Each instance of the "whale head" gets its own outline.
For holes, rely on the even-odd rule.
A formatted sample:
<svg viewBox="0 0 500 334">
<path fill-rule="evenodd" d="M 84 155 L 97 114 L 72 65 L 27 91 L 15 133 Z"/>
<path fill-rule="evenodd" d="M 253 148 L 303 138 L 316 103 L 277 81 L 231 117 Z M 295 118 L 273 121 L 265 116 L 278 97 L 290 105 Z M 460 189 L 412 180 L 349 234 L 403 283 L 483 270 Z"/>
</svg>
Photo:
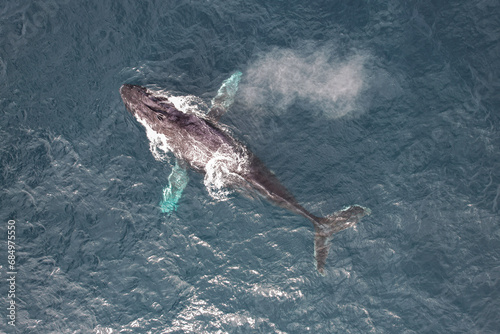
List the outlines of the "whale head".
<svg viewBox="0 0 500 334">
<path fill-rule="evenodd" d="M 177 115 L 180 113 L 170 101 L 165 97 L 157 95 L 146 88 L 138 85 L 125 84 L 120 87 L 120 94 L 127 109 L 130 113 L 141 120 L 147 122 L 153 129 L 155 126 L 165 126 L 173 119 L 177 119 Z"/>
</svg>

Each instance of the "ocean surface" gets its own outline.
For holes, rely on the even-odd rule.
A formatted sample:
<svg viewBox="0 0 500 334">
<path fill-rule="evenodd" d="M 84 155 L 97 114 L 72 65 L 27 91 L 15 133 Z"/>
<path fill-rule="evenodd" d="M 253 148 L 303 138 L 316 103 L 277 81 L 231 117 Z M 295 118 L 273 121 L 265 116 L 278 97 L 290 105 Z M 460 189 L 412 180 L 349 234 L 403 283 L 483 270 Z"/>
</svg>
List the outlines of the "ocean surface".
<svg viewBox="0 0 500 334">
<path fill-rule="evenodd" d="M 492 0 L 450 1 L 343 1 L 179 0 L 134 1 L 6 0 L 0 1 L 0 333 L 500 333 L 500 2 Z M 323 277 L 316 271 L 313 254 L 313 228 L 309 221 L 259 198 L 250 199 L 235 192 L 218 199 L 207 188 L 204 175 L 188 171 L 189 181 L 174 213 L 162 213 L 159 203 L 175 161 L 170 157 L 160 161 L 152 153 L 146 131 L 124 107 L 118 91 L 123 83 L 138 84 L 196 100 L 198 110 L 206 111 L 222 82 L 238 70 L 243 74 L 232 108 L 221 119 L 237 138 L 257 154 L 306 208 L 320 216 L 357 203 L 373 210 L 356 227 L 335 234 Z M 15 226 L 15 248 L 8 249 L 9 226 Z"/>
</svg>

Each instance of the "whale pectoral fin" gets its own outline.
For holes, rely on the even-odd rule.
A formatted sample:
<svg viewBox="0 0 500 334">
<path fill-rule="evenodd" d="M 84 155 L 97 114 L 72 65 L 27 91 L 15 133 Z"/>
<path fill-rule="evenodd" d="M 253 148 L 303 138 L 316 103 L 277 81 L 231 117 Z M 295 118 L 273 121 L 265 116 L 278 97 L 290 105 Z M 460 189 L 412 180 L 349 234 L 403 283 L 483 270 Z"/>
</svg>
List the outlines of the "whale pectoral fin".
<svg viewBox="0 0 500 334">
<path fill-rule="evenodd" d="M 176 210 L 178 205 L 177 204 L 181 197 L 183 191 L 187 185 L 189 179 L 186 168 L 183 163 L 177 160 L 168 178 L 168 184 L 163 190 L 162 201 L 159 203 L 161 211 L 164 213 L 168 213 L 172 212 Z"/>
<path fill-rule="evenodd" d="M 239 70 L 238 72 L 233 73 L 230 78 L 224 80 L 221 86 L 218 91 L 217 95 L 211 100 L 212 106 L 207 115 L 210 118 L 215 121 L 218 121 L 222 115 L 224 115 L 234 102 L 234 98 L 238 89 L 239 82 L 241 78 L 242 74 Z"/>
</svg>

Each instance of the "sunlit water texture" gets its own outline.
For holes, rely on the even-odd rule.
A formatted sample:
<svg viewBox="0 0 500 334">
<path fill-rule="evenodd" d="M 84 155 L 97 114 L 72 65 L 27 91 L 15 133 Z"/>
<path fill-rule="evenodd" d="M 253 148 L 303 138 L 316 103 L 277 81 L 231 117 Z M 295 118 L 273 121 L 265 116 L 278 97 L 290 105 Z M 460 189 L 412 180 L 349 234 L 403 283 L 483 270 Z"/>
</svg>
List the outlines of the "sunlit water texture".
<svg viewBox="0 0 500 334">
<path fill-rule="evenodd" d="M 407 2 L 263 1 L 79 1 L 57 0 L 38 2 L 23 0 L 0 3 L 0 244 L 2 333 L 498 333 L 500 326 L 500 138 L 499 134 L 500 6 L 496 1 Z M 206 176 L 187 170 L 188 183 L 176 203 L 177 210 L 164 215 L 159 204 L 176 160 L 158 147 L 159 161 L 151 152 L 149 138 L 143 126 L 125 109 L 118 91 L 123 83 L 134 83 L 182 98 L 190 107 L 206 113 L 223 82 L 239 69 L 243 75 L 231 109 L 220 121 L 240 140 L 256 153 L 305 207 L 322 216 L 356 203 L 373 209 L 356 227 L 335 234 L 323 277 L 314 269 L 312 224 L 257 197 L 252 199 L 231 192 L 218 199 L 207 185 Z M 16 220 L 16 328 L 7 323 L 7 220 Z"/>
</svg>

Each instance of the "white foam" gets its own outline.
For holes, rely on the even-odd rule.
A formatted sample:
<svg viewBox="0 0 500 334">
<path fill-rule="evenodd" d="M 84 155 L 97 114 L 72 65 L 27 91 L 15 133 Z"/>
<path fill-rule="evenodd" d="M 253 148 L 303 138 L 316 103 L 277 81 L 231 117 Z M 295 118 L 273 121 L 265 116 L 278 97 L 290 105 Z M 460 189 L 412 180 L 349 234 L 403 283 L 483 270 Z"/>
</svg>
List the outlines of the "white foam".
<svg viewBox="0 0 500 334">
<path fill-rule="evenodd" d="M 244 173 L 248 163 L 248 156 L 245 154 L 235 154 L 231 148 L 223 145 L 221 148 L 207 164 L 204 182 L 206 188 L 212 198 L 221 201 L 227 200 L 229 195 L 235 190 L 229 187 L 232 184 L 237 184 L 245 181 L 241 178 L 240 174 Z"/>
<path fill-rule="evenodd" d="M 204 115 L 205 113 L 204 111 L 208 109 L 207 104 L 202 99 L 198 97 L 193 95 L 179 96 L 174 95 L 169 91 L 158 91 L 157 95 L 165 97 L 180 111 L 187 113 L 193 113 L 199 115 Z"/>
<path fill-rule="evenodd" d="M 136 115 L 136 120 L 144 126 L 146 130 L 146 134 L 149 140 L 150 150 L 155 160 L 160 161 L 169 161 L 169 157 L 167 154 L 171 152 L 171 148 L 169 144 L 166 136 L 155 131 L 151 128 L 147 122 Z"/>
</svg>

